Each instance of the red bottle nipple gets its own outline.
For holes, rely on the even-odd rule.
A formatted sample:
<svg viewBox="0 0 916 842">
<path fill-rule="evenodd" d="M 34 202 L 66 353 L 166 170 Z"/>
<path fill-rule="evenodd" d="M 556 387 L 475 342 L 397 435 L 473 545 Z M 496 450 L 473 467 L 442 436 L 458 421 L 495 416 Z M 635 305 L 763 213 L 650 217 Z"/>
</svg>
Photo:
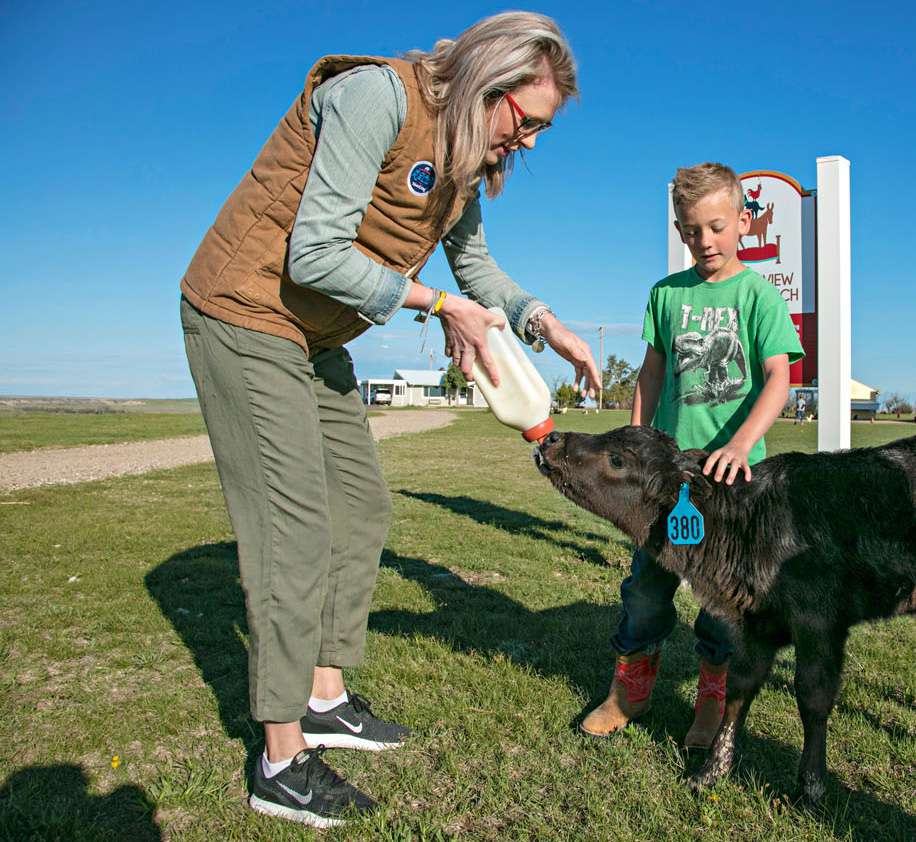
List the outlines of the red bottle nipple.
<svg viewBox="0 0 916 842">
<path fill-rule="evenodd" d="M 525 440 L 531 442 L 539 442 L 554 430 L 554 422 L 552 418 L 548 418 L 536 425 L 522 432 L 522 435 Z"/>
</svg>

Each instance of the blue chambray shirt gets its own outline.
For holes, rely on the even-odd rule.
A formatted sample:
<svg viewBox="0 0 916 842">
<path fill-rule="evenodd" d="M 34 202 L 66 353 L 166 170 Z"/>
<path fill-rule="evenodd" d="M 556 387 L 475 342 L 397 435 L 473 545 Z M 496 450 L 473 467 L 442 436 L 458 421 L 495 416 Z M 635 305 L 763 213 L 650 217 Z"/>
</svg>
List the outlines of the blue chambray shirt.
<svg viewBox="0 0 916 842">
<path fill-rule="evenodd" d="M 290 240 L 288 269 L 291 279 L 352 307 L 371 323 L 385 324 L 404 303 L 412 283 L 407 277 L 368 258 L 352 245 L 388 150 L 393 144 L 406 117 L 407 101 L 403 85 L 394 70 L 387 66 L 362 65 L 327 81 L 313 90 L 308 117 L 318 141 Z M 533 310 L 543 303 L 517 285 L 495 262 L 487 248 L 478 193 L 442 241 L 448 263 L 462 293 L 488 307 L 501 306 L 516 334 L 525 340 L 524 329 Z"/>
</svg>

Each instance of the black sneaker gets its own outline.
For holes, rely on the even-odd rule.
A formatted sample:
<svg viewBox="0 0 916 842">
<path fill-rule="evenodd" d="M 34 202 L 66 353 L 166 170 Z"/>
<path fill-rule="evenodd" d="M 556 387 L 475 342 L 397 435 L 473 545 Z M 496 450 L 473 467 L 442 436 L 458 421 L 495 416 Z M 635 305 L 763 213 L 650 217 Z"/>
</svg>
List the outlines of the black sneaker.
<svg viewBox="0 0 916 842">
<path fill-rule="evenodd" d="M 321 758 L 325 746 L 301 751 L 293 759 L 288 768 L 269 778 L 264 775 L 261 757 L 257 762 L 249 803 L 254 811 L 322 828 L 339 825 L 344 822 L 344 814 L 349 810 L 355 813 L 367 812 L 377 806 L 375 801 L 341 778 Z"/>
<path fill-rule="evenodd" d="M 410 734 L 409 728 L 380 719 L 372 714 L 369 701 L 356 694 L 349 694 L 349 700 L 324 713 L 319 713 L 310 708 L 300 722 L 305 742 L 310 745 L 323 745 L 329 748 L 352 748 L 371 751 L 378 751 L 400 747 Z"/>
</svg>

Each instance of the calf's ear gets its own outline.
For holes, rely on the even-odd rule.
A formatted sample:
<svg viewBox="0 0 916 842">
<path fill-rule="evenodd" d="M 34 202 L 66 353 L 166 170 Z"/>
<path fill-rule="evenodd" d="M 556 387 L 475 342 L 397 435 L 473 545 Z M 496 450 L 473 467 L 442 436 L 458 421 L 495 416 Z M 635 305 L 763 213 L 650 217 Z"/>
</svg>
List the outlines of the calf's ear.
<svg viewBox="0 0 916 842">
<path fill-rule="evenodd" d="M 676 490 L 672 487 L 674 478 L 670 471 L 654 470 L 646 475 L 644 486 L 646 498 L 653 501 L 661 501 L 666 499 Z"/>
<path fill-rule="evenodd" d="M 679 471 L 682 482 L 697 484 L 704 489 L 709 486 L 709 482 L 702 472 L 703 465 L 708 457 L 708 453 L 700 449 L 689 449 L 678 453 L 675 458 L 675 466 Z"/>
</svg>

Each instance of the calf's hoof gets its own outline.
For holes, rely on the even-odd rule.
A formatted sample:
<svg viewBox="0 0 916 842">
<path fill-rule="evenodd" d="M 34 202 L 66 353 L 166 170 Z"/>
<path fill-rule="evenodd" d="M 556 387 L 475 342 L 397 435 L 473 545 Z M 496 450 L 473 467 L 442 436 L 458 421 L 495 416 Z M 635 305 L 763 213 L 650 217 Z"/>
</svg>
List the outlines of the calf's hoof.
<svg viewBox="0 0 916 842">
<path fill-rule="evenodd" d="M 811 771 L 800 772 L 798 782 L 800 794 L 804 802 L 811 806 L 817 806 L 821 804 L 826 793 L 826 783 L 824 778 L 820 775 Z"/>
<path fill-rule="evenodd" d="M 692 775 L 688 779 L 687 784 L 692 793 L 699 795 L 705 790 L 714 786 L 718 779 L 718 775 L 708 770 L 704 767 Z"/>
<path fill-rule="evenodd" d="M 688 779 L 688 785 L 693 792 L 698 793 L 703 789 L 712 786 L 721 778 L 727 775 L 731 770 L 733 763 L 733 748 L 719 744 L 714 746 L 701 768 Z"/>
</svg>

